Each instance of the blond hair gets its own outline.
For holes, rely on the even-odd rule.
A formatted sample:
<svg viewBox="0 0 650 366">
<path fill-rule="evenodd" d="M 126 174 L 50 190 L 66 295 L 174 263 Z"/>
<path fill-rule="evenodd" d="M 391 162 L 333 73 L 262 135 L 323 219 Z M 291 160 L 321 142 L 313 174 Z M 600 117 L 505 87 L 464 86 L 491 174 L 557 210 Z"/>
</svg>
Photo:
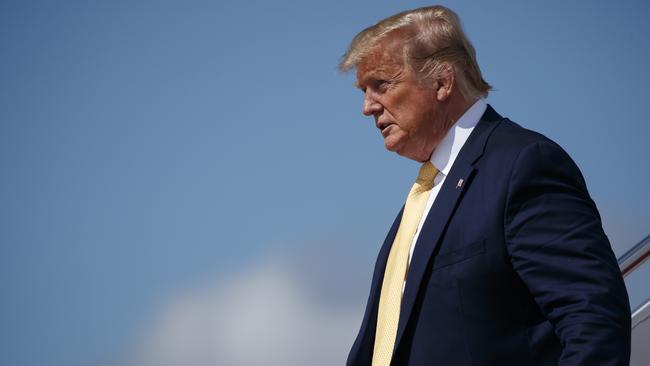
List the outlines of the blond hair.
<svg viewBox="0 0 650 366">
<path fill-rule="evenodd" d="M 467 38 L 462 28 L 459 17 L 451 10 L 442 6 L 430 6 L 402 12 L 389 17 L 380 21 L 374 25 L 365 29 L 355 36 L 339 64 L 339 70 L 348 71 L 354 68 L 384 39 L 391 33 L 397 30 L 402 30 L 408 35 L 403 47 L 404 64 L 422 80 L 430 80 L 439 78 L 451 65 L 455 74 L 457 84 L 461 93 L 466 99 L 473 100 L 481 96 L 485 96 L 492 87 L 483 79 L 477 62 L 475 49 Z"/>
</svg>

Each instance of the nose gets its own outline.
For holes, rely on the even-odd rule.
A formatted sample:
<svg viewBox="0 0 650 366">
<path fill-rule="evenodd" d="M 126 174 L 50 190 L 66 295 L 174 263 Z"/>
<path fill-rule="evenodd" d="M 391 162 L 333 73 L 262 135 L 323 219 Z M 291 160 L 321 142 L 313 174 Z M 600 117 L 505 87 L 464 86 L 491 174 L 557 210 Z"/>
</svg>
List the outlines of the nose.
<svg viewBox="0 0 650 366">
<path fill-rule="evenodd" d="M 364 98 L 363 104 L 362 113 L 367 116 L 371 116 L 374 115 L 382 110 L 382 105 L 376 100 L 373 97 L 369 91 L 366 91 Z"/>
</svg>

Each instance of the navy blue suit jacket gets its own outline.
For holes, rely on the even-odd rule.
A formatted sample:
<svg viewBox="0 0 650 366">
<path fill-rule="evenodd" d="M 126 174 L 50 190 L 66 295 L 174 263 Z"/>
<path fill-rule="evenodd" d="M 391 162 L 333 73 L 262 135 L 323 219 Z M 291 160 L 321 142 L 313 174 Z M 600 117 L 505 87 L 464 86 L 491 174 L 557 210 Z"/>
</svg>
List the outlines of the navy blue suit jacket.
<svg viewBox="0 0 650 366">
<path fill-rule="evenodd" d="M 548 365 L 629 365 L 630 339 L 630 313 L 628 297 L 616 260 L 602 227 L 599 214 L 578 168 L 562 148 L 542 135 L 525 129 L 498 114 L 489 106 L 460 152 L 427 217 L 416 244 L 406 281 L 392 365 L 493 365 L 497 366 Z M 348 357 L 347 366 L 371 365 L 380 290 L 387 258 L 401 218 L 401 211 L 394 222 L 378 255 L 366 309 L 361 328 Z"/>
</svg>

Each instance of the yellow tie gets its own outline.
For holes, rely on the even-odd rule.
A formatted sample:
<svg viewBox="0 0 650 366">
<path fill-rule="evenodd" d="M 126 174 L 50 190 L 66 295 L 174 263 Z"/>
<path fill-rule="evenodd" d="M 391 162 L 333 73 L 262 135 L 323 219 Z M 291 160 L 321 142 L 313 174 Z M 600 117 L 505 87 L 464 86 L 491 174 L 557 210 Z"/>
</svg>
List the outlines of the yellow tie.
<svg viewBox="0 0 650 366">
<path fill-rule="evenodd" d="M 399 318 L 403 287 L 406 276 L 411 243 L 414 237 L 433 186 L 435 177 L 439 171 L 429 162 L 425 162 L 421 167 L 417 178 L 407 198 L 401 221 L 388 258 L 381 290 L 373 355 L 372 366 L 389 366 L 392 356 L 395 341 Z"/>
</svg>

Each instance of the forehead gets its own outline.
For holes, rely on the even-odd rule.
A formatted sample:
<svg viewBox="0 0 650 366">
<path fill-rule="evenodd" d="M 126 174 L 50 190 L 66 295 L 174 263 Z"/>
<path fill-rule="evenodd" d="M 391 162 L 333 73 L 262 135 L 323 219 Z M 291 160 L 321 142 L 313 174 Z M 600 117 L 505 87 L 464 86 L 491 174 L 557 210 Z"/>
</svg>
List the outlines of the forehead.
<svg viewBox="0 0 650 366">
<path fill-rule="evenodd" d="M 384 78 L 393 75 L 402 70 L 404 66 L 403 57 L 403 43 L 401 37 L 393 36 L 389 36 L 376 44 L 371 49 L 360 61 L 357 66 L 357 86 L 362 85 L 370 79 Z"/>
</svg>

